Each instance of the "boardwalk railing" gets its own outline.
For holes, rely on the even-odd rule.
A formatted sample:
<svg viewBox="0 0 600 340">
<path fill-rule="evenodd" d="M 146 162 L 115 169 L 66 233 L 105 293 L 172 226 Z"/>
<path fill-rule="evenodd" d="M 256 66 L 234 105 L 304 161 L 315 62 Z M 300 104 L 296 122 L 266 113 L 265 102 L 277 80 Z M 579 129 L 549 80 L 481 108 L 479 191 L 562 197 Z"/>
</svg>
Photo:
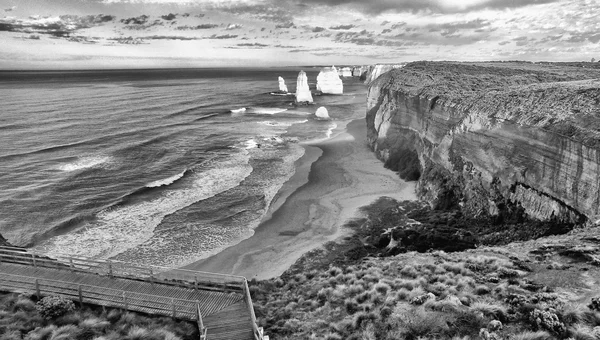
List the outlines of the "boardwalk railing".
<svg viewBox="0 0 600 340">
<path fill-rule="evenodd" d="M 0 247 L 0 263 L 4 262 L 31 266 L 36 267 L 85 273 L 92 273 L 109 277 L 130 279 L 148 282 L 179 286 L 196 289 L 242 293 L 251 315 L 253 334 L 256 340 L 268 339 L 257 325 L 252 301 L 247 281 L 245 277 L 156 266 L 139 266 L 134 264 L 118 261 L 92 259 L 53 253 L 49 254 L 13 247 Z M 0 287 L 17 287 L 38 294 L 58 294 L 68 296 L 82 303 L 88 303 L 116 307 L 153 314 L 168 315 L 179 318 L 198 321 L 201 337 L 206 338 L 208 329 L 202 324 L 202 315 L 197 301 L 184 300 L 131 292 L 119 291 L 114 289 L 91 286 L 55 280 L 39 279 L 32 282 L 30 277 L 8 274 L 3 274 L 0 278 Z"/>
<path fill-rule="evenodd" d="M 53 253 L 49 255 L 44 253 L 12 247 L 0 247 L 0 262 L 8 262 L 50 268 L 94 273 L 105 276 L 138 279 L 165 284 L 183 285 L 198 289 L 225 291 L 235 291 L 239 292 L 243 290 L 243 284 L 247 280 L 243 277 L 230 275 L 156 266 L 143 266 L 119 261 L 95 259 Z"/>
<path fill-rule="evenodd" d="M 199 307 L 199 301 L 192 301 L 161 296 L 133 292 L 56 280 L 40 279 L 31 280 L 31 277 L 4 273 L 0 277 L 0 287 L 5 288 L 12 288 L 17 287 L 22 291 L 29 292 L 38 296 L 54 294 L 58 294 L 79 302 L 80 304 L 87 303 L 119 308 L 151 314 L 169 316 L 176 318 L 196 321 L 200 324 L 202 324 L 201 314 L 198 313 Z"/>
</svg>

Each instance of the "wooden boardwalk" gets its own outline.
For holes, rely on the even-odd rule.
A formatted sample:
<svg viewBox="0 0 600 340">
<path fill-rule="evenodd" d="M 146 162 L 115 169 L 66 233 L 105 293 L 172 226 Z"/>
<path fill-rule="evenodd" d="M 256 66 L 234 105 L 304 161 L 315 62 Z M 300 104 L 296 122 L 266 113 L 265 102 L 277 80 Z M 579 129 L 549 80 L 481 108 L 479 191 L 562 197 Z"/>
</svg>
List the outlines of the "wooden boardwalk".
<svg viewBox="0 0 600 340">
<path fill-rule="evenodd" d="M 0 247 L 0 290 L 19 292 L 28 292 L 40 295 L 62 295 L 79 302 L 120 308 L 155 315 L 163 315 L 197 322 L 206 340 L 240 340 L 263 339 L 262 332 L 257 326 L 246 280 L 240 277 L 223 276 L 216 280 L 216 274 L 193 272 L 194 281 L 182 279 L 181 275 L 174 274 L 175 279 L 171 279 L 167 272 L 160 273 L 155 269 L 147 271 L 156 273 L 146 277 L 125 274 L 132 269 L 121 270 L 129 265 L 110 263 L 109 274 L 82 268 L 85 259 L 77 258 L 78 267 L 74 266 L 72 259 L 68 261 L 58 261 L 36 253 Z M 96 263 L 101 261 L 92 260 Z"/>
</svg>

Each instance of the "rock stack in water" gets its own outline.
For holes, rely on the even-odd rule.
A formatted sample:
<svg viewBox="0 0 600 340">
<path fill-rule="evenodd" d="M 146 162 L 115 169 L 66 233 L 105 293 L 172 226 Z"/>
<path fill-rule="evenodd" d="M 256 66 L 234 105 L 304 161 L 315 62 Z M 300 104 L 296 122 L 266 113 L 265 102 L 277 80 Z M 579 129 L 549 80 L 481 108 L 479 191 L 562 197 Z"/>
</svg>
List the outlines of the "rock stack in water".
<svg viewBox="0 0 600 340">
<path fill-rule="evenodd" d="M 308 81 L 305 71 L 300 71 L 297 79 L 296 96 L 296 103 L 313 103 L 312 95 L 309 88 Z"/>
<path fill-rule="evenodd" d="M 341 76 L 344 77 L 352 77 L 352 69 L 349 67 L 345 67 L 341 69 Z"/>
<path fill-rule="evenodd" d="M 326 67 L 322 69 L 317 77 L 317 90 L 325 94 L 343 94 L 343 83 L 338 74 L 338 72 L 334 65 L 331 67 Z"/>
<path fill-rule="evenodd" d="M 287 93 L 288 91 L 288 89 L 283 78 L 280 76 L 278 77 L 279 87 L 279 91 L 283 93 Z"/>
<path fill-rule="evenodd" d="M 315 114 L 317 118 L 325 119 L 329 119 L 330 118 L 328 114 L 328 110 L 324 107 L 319 107 L 316 112 Z"/>
</svg>

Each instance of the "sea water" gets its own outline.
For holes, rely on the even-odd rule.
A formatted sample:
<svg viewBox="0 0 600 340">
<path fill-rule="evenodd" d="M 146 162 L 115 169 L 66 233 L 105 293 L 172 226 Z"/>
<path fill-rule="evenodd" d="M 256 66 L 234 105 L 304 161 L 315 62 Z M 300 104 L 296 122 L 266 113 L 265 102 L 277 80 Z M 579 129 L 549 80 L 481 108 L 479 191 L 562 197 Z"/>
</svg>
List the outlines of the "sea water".
<svg viewBox="0 0 600 340">
<path fill-rule="evenodd" d="M 176 69 L 158 70 L 39 72 L 0 72 L 0 92 L 2 96 L 0 111 L 0 233 L 15 245 L 26 246 L 46 252 L 114 259 L 166 266 L 182 266 L 203 258 L 250 236 L 262 220 L 278 190 L 294 173 L 294 163 L 305 153 L 302 144 L 312 140 L 330 137 L 339 120 L 351 119 L 350 110 L 334 96 L 315 97 L 315 101 L 326 106 L 332 119 L 320 120 L 313 115 L 319 105 L 297 108 L 291 105 L 295 96 L 276 96 L 269 93 L 278 89 L 278 76 L 282 76 L 293 92 L 299 68 L 281 69 Z M 344 78 L 347 96 L 363 85 L 356 79 Z M 307 68 L 308 78 L 314 82 L 319 69 Z"/>
</svg>

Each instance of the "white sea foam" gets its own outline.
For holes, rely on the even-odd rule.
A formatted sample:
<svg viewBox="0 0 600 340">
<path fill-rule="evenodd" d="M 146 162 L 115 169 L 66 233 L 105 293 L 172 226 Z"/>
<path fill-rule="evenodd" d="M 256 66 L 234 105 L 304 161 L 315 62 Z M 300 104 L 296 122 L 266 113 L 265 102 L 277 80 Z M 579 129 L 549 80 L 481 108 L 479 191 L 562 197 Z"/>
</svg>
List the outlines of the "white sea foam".
<svg viewBox="0 0 600 340">
<path fill-rule="evenodd" d="M 108 156 L 86 156 L 78 158 L 75 162 L 61 165 L 56 168 L 59 170 L 68 172 L 75 171 L 95 167 L 107 163 L 112 159 Z"/>
<path fill-rule="evenodd" d="M 260 124 L 275 127 L 289 127 L 295 124 L 300 124 L 308 122 L 308 120 L 304 119 L 306 120 L 294 121 L 281 122 L 273 121 L 265 121 L 257 122 Z"/>
<path fill-rule="evenodd" d="M 255 215 L 249 218 L 239 217 L 235 224 L 225 228 L 219 225 L 208 224 L 198 224 L 193 221 L 180 223 L 175 230 L 160 230 L 153 237 L 129 252 L 123 254 L 117 259 L 128 260 L 128 256 L 135 258 L 138 263 L 155 264 L 170 267 L 180 267 L 208 257 L 219 252 L 252 236 L 255 228 L 259 226 L 261 221 L 268 212 L 272 201 L 283 185 L 295 172 L 295 161 L 304 154 L 304 148 L 297 145 L 287 150 L 285 154 L 280 157 L 281 161 L 276 168 L 271 169 L 272 176 L 255 184 L 263 189 L 265 205 L 257 210 Z M 265 159 L 271 159 L 278 151 L 272 150 L 254 156 Z"/>
<path fill-rule="evenodd" d="M 251 139 L 243 143 L 245 149 L 251 149 L 256 148 L 260 145 L 253 139 Z"/>
<path fill-rule="evenodd" d="M 244 107 L 237 109 L 231 109 L 230 112 L 233 113 L 241 113 L 246 111 L 246 108 Z"/>
<path fill-rule="evenodd" d="M 150 188 L 164 186 L 171 184 L 184 176 L 185 172 L 184 170 L 183 172 L 167 178 L 154 181 L 146 185 L 146 187 Z"/>
<path fill-rule="evenodd" d="M 190 177 L 191 182 L 185 188 L 168 190 L 158 197 L 151 200 L 112 209 L 105 210 L 97 214 L 95 221 L 76 232 L 56 236 L 40 244 L 38 248 L 51 254 L 55 252 L 89 257 L 106 258 L 114 256 L 128 249 L 133 248 L 145 242 L 151 238 L 154 230 L 165 217 L 196 202 L 206 199 L 236 186 L 253 171 L 249 163 L 249 155 L 245 151 L 222 162 L 215 164 L 219 168 L 214 168 L 199 172 L 193 173 Z"/>
<path fill-rule="evenodd" d="M 326 133 L 327 138 L 331 138 L 332 134 L 334 129 L 337 128 L 337 124 L 335 123 L 331 123 L 331 124 L 328 129 Z"/>
<path fill-rule="evenodd" d="M 269 114 L 271 115 L 287 111 L 289 109 L 285 108 L 277 108 L 259 107 L 253 107 L 248 110 L 250 113 L 261 114 Z"/>
</svg>

